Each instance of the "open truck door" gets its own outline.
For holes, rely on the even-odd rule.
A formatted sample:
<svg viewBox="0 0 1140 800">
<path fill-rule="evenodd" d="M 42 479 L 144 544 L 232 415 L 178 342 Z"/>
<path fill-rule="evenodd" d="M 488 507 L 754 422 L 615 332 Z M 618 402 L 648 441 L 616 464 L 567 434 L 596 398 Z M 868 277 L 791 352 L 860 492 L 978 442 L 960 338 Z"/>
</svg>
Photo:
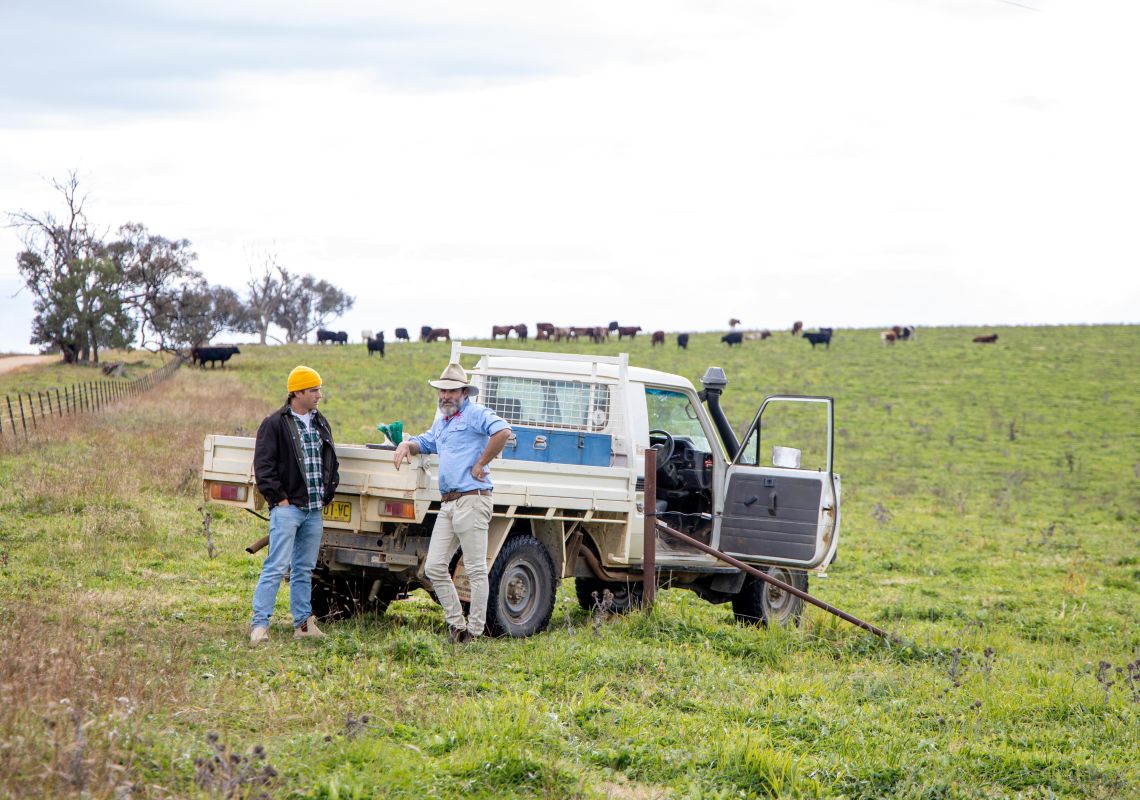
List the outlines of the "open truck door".
<svg viewBox="0 0 1140 800">
<path fill-rule="evenodd" d="M 765 398 L 743 440 L 742 446 L 727 470 L 725 495 L 720 530 L 720 550 L 744 561 L 781 565 L 804 570 L 825 566 L 835 557 L 839 520 L 840 479 L 833 471 L 834 435 L 834 405 L 832 397 L 780 395 Z"/>
</svg>

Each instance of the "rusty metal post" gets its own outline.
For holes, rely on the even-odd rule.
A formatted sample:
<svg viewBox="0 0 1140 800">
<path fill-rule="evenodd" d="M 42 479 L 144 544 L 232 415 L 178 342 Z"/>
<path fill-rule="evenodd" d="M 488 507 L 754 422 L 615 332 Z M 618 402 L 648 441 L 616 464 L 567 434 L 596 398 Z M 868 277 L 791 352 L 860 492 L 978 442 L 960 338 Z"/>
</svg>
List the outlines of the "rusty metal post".
<svg viewBox="0 0 1140 800">
<path fill-rule="evenodd" d="M 810 603 L 848 622 L 889 641 L 897 641 L 897 638 L 885 631 L 869 623 L 863 621 L 837 608 L 769 575 L 764 571 L 747 564 L 666 525 L 658 523 L 658 527 L 670 535 L 678 538 L 690 545 L 719 559 Z"/>
<path fill-rule="evenodd" d="M 656 588 L 656 528 L 657 524 L 656 511 L 656 450 L 650 447 L 645 450 L 644 461 L 643 517 L 644 521 L 643 546 L 643 602 L 646 609 L 650 609 L 654 603 Z"/>
<path fill-rule="evenodd" d="M 37 391 L 37 398 L 39 402 L 40 408 L 40 412 L 41 418 L 45 416 L 44 404 L 43 393 L 42 391 Z"/>
<path fill-rule="evenodd" d="M 30 416 L 33 422 L 33 429 L 38 431 L 38 423 L 33 402 L 31 396 L 30 392 L 27 392 L 29 411 Z"/>
</svg>

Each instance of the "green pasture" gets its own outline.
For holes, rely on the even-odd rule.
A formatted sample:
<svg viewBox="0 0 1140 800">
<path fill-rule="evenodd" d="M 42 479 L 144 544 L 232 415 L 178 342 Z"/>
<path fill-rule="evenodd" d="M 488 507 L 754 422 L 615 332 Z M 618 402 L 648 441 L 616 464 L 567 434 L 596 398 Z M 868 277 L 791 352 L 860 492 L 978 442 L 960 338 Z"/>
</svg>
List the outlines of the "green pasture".
<svg viewBox="0 0 1140 800">
<path fill-rule="evenodd" d="M 735 625 L 730 610 L 671 589 L 650 613 L 608 618 L 580 609 L 565 585 L 549 631 L 530 639 L 482 641 L 464 649 L 447 646 L 441 612 L 422 591 L 377 616 L 332 624 L 324 642 L 290 641 L 284 590 L 268 648 L 246 646 L 249 601 L 261 562 L 241 550 L 265 525 L 249 515 L 202 507 L 198 471 L 205 432 L 252 434 L 261 417 L 284 399 L 285 375 L 300 362 L 318 369 L 328 390 L 323 407 L 340 442 L 380 441 L 374 425 L 399 419 L 415 433 L 433 418 L 432 379 L 448 360 L 449 344 L 388 343 L 386 358 L 368 357 L 363 345 L 246 347 L 223 369 L 182 369 L 158 388 L 64 431 L 42 431 L 27 444 L 0 439 L 0 613 L 9 624 L 0 644 L 0 797 L 255 797 L 910 798 L 1130 798 L 1140 793 L 1140 326 L 919 330 L 917 340 L 884 347 L 876 330 L 838 330 L 829 350 L 783 333 L 728 349 L 715 334 L 694 334 L 688 351 L 651 346 L 647 337 L 598 345 L 534 342 L 520 346 L 630 354 L 631 364 L 679 373 L 695 383 L 710 364 L 724 368 L 730 382 L 722 404 L 740 432 L 768 393 L 826 394 L 836 397 L 836 467 L 844 479 L 839 559 L 811 592 L 899 636 L 889 645 L 813 608 L 799 629 L 766 630 Z M 90 369 L 60 366 L 0 375 L 0 394 L 89 379 Z M 972 344 L 974 334 L 999 332 L 994 345 Z"/>
</svg>

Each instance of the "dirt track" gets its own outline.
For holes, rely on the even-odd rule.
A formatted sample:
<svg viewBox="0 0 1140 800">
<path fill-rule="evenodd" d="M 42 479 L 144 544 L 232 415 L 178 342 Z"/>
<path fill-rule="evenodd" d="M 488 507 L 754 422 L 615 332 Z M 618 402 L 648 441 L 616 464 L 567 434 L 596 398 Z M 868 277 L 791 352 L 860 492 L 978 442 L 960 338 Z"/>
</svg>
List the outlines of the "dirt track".
<svg viewBox="0 0 1140 800">
<path fill-rule="evenodd" d="M 52 363 L 60 360 L 60 357 L 56 355 L 46 355 L 42 356 L 30 355 L 12 356 L 0 357 L 0 374 L 2 374 L 22 366 Z"/>
</svg>

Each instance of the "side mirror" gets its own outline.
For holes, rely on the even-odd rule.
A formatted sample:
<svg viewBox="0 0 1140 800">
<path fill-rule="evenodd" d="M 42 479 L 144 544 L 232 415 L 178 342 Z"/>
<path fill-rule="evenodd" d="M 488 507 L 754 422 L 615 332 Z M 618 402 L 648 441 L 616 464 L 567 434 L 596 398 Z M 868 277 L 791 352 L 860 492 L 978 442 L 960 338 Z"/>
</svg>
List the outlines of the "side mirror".
<svg viewBox="0 0 1140 800">
<path fill-rule="evenodd" d="M 774 467 L 799 469 L 801 460 L 801 451 L 796 448 L 791 448 L 779 446 L 773 446 L 772 457 L 772 462 Z"/>
</svg>

